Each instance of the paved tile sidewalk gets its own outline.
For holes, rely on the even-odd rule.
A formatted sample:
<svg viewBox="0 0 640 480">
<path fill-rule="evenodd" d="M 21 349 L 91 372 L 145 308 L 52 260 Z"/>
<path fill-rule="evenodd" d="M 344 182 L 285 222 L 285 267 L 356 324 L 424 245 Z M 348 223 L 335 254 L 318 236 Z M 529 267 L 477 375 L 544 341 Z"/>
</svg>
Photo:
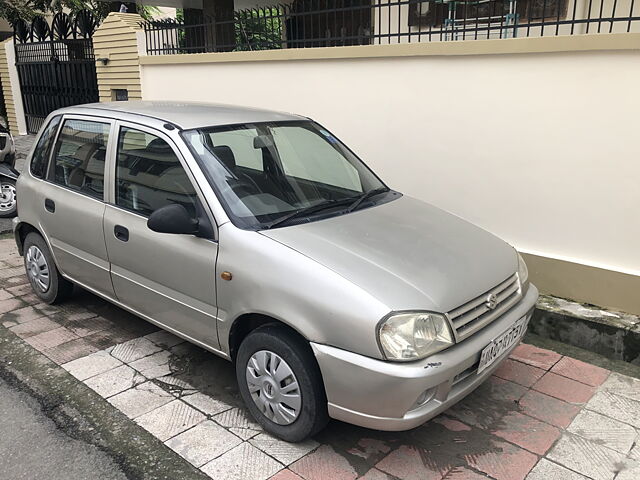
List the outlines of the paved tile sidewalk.
<svg viewBox="0 0 640 480">
<path fill-rule="evenodd" d="M 211 478 L 253 480 L 272 478 L 277 480 L 356 479 L 414 479 L 579 480 L 640 480 L 640 381 L 531 345 L 520 345 L 488 381 L 460 403 L 424 426 L 408 432 L 377 432 L 333 421 L 315 438 L 294 446 L 269 436 L 247 416 L 238 393 L 232 365 L 85 292 L 77 292 L 72 300 L 56 308 L 40 303 L 27 286 L 20 257 L 9 239 L 0 241 L 0 323 L 97 392 L 111 404 Z"/>
</svg>

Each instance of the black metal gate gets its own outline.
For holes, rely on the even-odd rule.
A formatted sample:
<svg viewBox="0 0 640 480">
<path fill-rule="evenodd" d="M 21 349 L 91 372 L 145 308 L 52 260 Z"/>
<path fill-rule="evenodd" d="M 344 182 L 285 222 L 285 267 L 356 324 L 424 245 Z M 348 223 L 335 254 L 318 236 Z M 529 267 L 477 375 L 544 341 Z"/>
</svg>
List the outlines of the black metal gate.
<svg viewBox="0 0 640 480">
<path fill-rule="evenodd" d="M 14 25 L 14 38 L 17 70 L 21 89 L 28 133 L 36 133 L 49 113 L 59 108 L 79 104 L 97 102 L 99 98 L 92 36 L 99 23 L 89 11 L 83 11 L 72 17 L 64 13 L 59 13 L 54 16 L 50 26 L 43 17 L 37 17 L 29 24 L 21 20 Z"/>
</svg>

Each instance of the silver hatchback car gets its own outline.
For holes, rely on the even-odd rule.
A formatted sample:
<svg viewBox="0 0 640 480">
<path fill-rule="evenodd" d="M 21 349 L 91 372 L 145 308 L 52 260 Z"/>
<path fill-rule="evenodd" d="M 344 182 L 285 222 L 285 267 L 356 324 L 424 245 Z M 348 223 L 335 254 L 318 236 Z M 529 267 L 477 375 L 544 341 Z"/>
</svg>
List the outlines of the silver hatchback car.
<svg viewBox="0 0 640 480">
<path fill-rule="evenodd" d="M 254 418 L 268 431 L 288 441 L 299 441 L 321 430 L 330 417 L 373 429 L 404 430 L 416 427 L 463 398 L 486 379 L 523 337 L 538 295 L 521 257 L 507 243 L 451 214 L 390 189 L 359 158 L 326 129 L 306 117 L 247 108 L 185 103 L 121 102 L 72 107 L 54 112 L 45 122 L 18 183 L 19 215 L 14 221 L 15 238 L 34 292 L 45 302 L 57 303 L 69 295 L 75 283 L 159 326 L 234 362 L 240 394 Z"/>
</svg>

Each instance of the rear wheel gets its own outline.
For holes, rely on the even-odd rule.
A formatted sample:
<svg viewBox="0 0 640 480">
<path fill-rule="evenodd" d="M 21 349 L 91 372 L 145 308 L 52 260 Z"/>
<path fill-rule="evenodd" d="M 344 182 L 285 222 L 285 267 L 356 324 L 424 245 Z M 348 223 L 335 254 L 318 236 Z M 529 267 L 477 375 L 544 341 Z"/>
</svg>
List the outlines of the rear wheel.
<svg viewBox="0 0 640 480">
<path fill-rule="evenodd" d="M 0 179 L 0 218 L 6 218 L 15 216 L 17 212 L 17 201 L 15 181 L 11 179 Z"/>
<path fill-rule="evenodd" d="M 32 232 L 27 235 L 24 242 L 24 263 L 28 279 L 35 293 L 40 299 L 49 304 L 53 304 L 61 302 L 71 295 L 73 288 L 73 284 L 61 276 L 55 264 L 45 241 L 39 234 Z"/>
<path fill-rule="evenodd" d="M 236 360 L 236 375 L 241 395 L 250 412 L 255 419 L 266 431 L 289 442 L 299 442 L 321 430 L 328 423 L 327 402 L 320 372 L 316 362 L 305 341 L 287 329 L 276 325 L 268 325 L 251 332 L 243 341 L 239 348 Z"/>
</svg>

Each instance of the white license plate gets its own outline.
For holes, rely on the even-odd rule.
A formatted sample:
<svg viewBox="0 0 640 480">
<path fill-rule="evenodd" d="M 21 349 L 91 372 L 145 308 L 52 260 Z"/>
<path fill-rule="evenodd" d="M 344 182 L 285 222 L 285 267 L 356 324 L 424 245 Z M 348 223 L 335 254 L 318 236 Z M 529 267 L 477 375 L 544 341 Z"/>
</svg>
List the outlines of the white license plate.
<svg viewBox="0 0 640 480">
<path fill-rule="evenodd" d="M 521 339 L 525 332 L 527 324 L 527 317 L 523 317 L 512 325 L 512 326 L 495 339 L 486 347 L 482 351 L 479 366 L 477 372 L 479 374 L 494 363 L 507 350 Z"/>
</svg>

